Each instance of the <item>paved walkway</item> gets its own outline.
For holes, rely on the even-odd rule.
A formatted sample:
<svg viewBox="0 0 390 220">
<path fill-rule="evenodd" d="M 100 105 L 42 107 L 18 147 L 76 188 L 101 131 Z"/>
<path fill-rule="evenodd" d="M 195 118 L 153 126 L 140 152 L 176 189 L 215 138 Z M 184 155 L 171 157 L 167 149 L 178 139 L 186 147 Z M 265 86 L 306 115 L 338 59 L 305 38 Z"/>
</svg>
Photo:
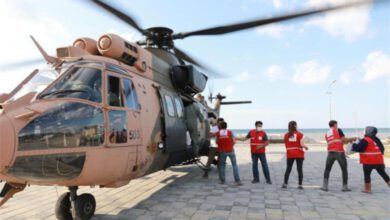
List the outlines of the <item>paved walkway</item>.
<svg viewBox="0 0 390 220">
<path fill-rule="evenodd" d="M 304 219 L 390 219 L 390 190 L 377 173 L 372 173 L 373 194 L 367 195 L 360 192 L 363 185 L 363 172 L 356 155 L 348 159 L 350 186 L 353 192 L 341 193 L 341 174 L 339 166 L 335 164 L 331 173 L 330 186 L 330 192 L 324 192 L 319 189 L 322 183 L 322 178 L 326 155 L 325 147 L 311 146 L 304 163 L 304 190 L 297 190 L 297 175 L 295 165 L 291 174 L 289 187 L 286 191 L 281 189 L 285 167 L 285 152 L 282 146 L 275 145 L 268 148 L 267 156 L 273 185 L 266 185 L 261 172 L 261 184 L 251 184 L 252 177 L 250 156 L 248 147 L 244 145 L 236 147 L 240 173 L 244 185 L 238 187 L 234 185 L 231 167 L 227 166 L 227 185 L 219 185 L 216 170 L 211 171 L 209 180 L 201 179 L 202 173 L 195 165 L 171 168 L 133 181 L 126 186 L 117 189 L 81 188 L 78 193 L 87 192 L 91 193 L 96 197 L 97 203 L 96 216 L 92 219 L 156 219 L 160 220 L 173 219 Z M 54 219 L 54 205 L 58 196 L 66 190 L 64 188 L 31 186 L 16 196 L 0 209 L 0 219 Z M 390 162 L 387 158 L 386 163 L 389 168 Z"/>
</svg>

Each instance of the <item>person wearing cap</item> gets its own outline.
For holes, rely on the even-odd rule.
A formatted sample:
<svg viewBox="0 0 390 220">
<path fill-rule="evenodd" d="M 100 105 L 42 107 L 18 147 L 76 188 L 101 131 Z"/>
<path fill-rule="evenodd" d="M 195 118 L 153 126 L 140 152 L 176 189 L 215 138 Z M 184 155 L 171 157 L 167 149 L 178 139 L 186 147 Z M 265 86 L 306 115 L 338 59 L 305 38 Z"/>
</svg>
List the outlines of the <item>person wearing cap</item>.
<svg viewBox="0 0 390 220">
<path fill-rule="evenodd" d="M 383 144 L 380 139 L 376 136 L 378 131 L 376 127 L 368 126 L 365 129 L 365 137 L 352 145 L 352 150 L 360 153 L 360 163 L 363 164 L 364 182 L 365 182 L 364 186 L 364 190 L 361 192 L 367 193 L 371 193 L 371 173 L 374 168 L 387 184 L 390 188 L 390 179 L 388 175 L 385 170 L 384 158 L 383 153 L 384 155 L 384 148 Z"/>
</svg>

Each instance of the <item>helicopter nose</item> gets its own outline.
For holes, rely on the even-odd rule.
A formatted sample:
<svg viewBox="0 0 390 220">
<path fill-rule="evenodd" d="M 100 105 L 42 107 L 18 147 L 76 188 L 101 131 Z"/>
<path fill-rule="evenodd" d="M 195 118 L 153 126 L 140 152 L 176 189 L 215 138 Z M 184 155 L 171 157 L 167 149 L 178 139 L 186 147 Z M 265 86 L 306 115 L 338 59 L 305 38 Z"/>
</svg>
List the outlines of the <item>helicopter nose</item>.
<svg viewBox="0 0 390 220">
<path fill-rule="evenodd" d="M 12 122 L 6 115 L 0 115 L 0 173 L 2 173 L 10 164 L 13 158 L 15 151 L 15 134 Z"/>
</svg>

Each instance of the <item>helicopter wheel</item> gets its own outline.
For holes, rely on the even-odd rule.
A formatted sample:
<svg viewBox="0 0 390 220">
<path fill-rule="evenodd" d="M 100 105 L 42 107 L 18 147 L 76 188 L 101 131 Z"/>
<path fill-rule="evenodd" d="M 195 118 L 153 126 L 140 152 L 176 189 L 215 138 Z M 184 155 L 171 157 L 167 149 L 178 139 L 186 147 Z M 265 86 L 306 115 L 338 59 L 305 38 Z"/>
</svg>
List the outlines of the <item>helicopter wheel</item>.
<svg viewBox="0 0 390 220">
<path fill-rule="evenodd" d="M 87 220 L 91 218 L 94 214 L 96 206 L 96 202 L 94 196 L 86 193 L 79 196 L 78 195 L 74 203 L 75 215 L 75 220 Z"/>
<path fill-rule="evenodd" d="M 58 199 L 55 206 L 55 215 L 58 220 L 67 220 L 72 219 L 72 215 L 70 210 L 71 206 L 70 197 L 70 193 L 68 192 L 63 194 L 58 198 Z"/>
</svg>

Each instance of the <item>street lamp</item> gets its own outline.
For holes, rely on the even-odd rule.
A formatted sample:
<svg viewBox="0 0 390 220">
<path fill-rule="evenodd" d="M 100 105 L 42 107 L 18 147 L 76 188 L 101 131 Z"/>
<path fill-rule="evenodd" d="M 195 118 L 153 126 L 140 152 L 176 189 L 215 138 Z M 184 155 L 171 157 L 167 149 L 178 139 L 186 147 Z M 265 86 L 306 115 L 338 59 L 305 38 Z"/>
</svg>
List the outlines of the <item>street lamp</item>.
<svg viewBox="0 0 390 220">
<path fill-rule="evenodd" d="M 326 92 L 327 95 L 328 93 L 329 97 L 329 104 L 330 118 L 331 121 L 332 117 L 332 105 L 331 107 L 332 102 L 331 98 L 332 94 L 332 90 L 330 89 L 332 89 L 332 85 L 335 83 L 336 83 L 337 80 L 334 80 L 329 84 L 328 89 Z"/>
</svg>

